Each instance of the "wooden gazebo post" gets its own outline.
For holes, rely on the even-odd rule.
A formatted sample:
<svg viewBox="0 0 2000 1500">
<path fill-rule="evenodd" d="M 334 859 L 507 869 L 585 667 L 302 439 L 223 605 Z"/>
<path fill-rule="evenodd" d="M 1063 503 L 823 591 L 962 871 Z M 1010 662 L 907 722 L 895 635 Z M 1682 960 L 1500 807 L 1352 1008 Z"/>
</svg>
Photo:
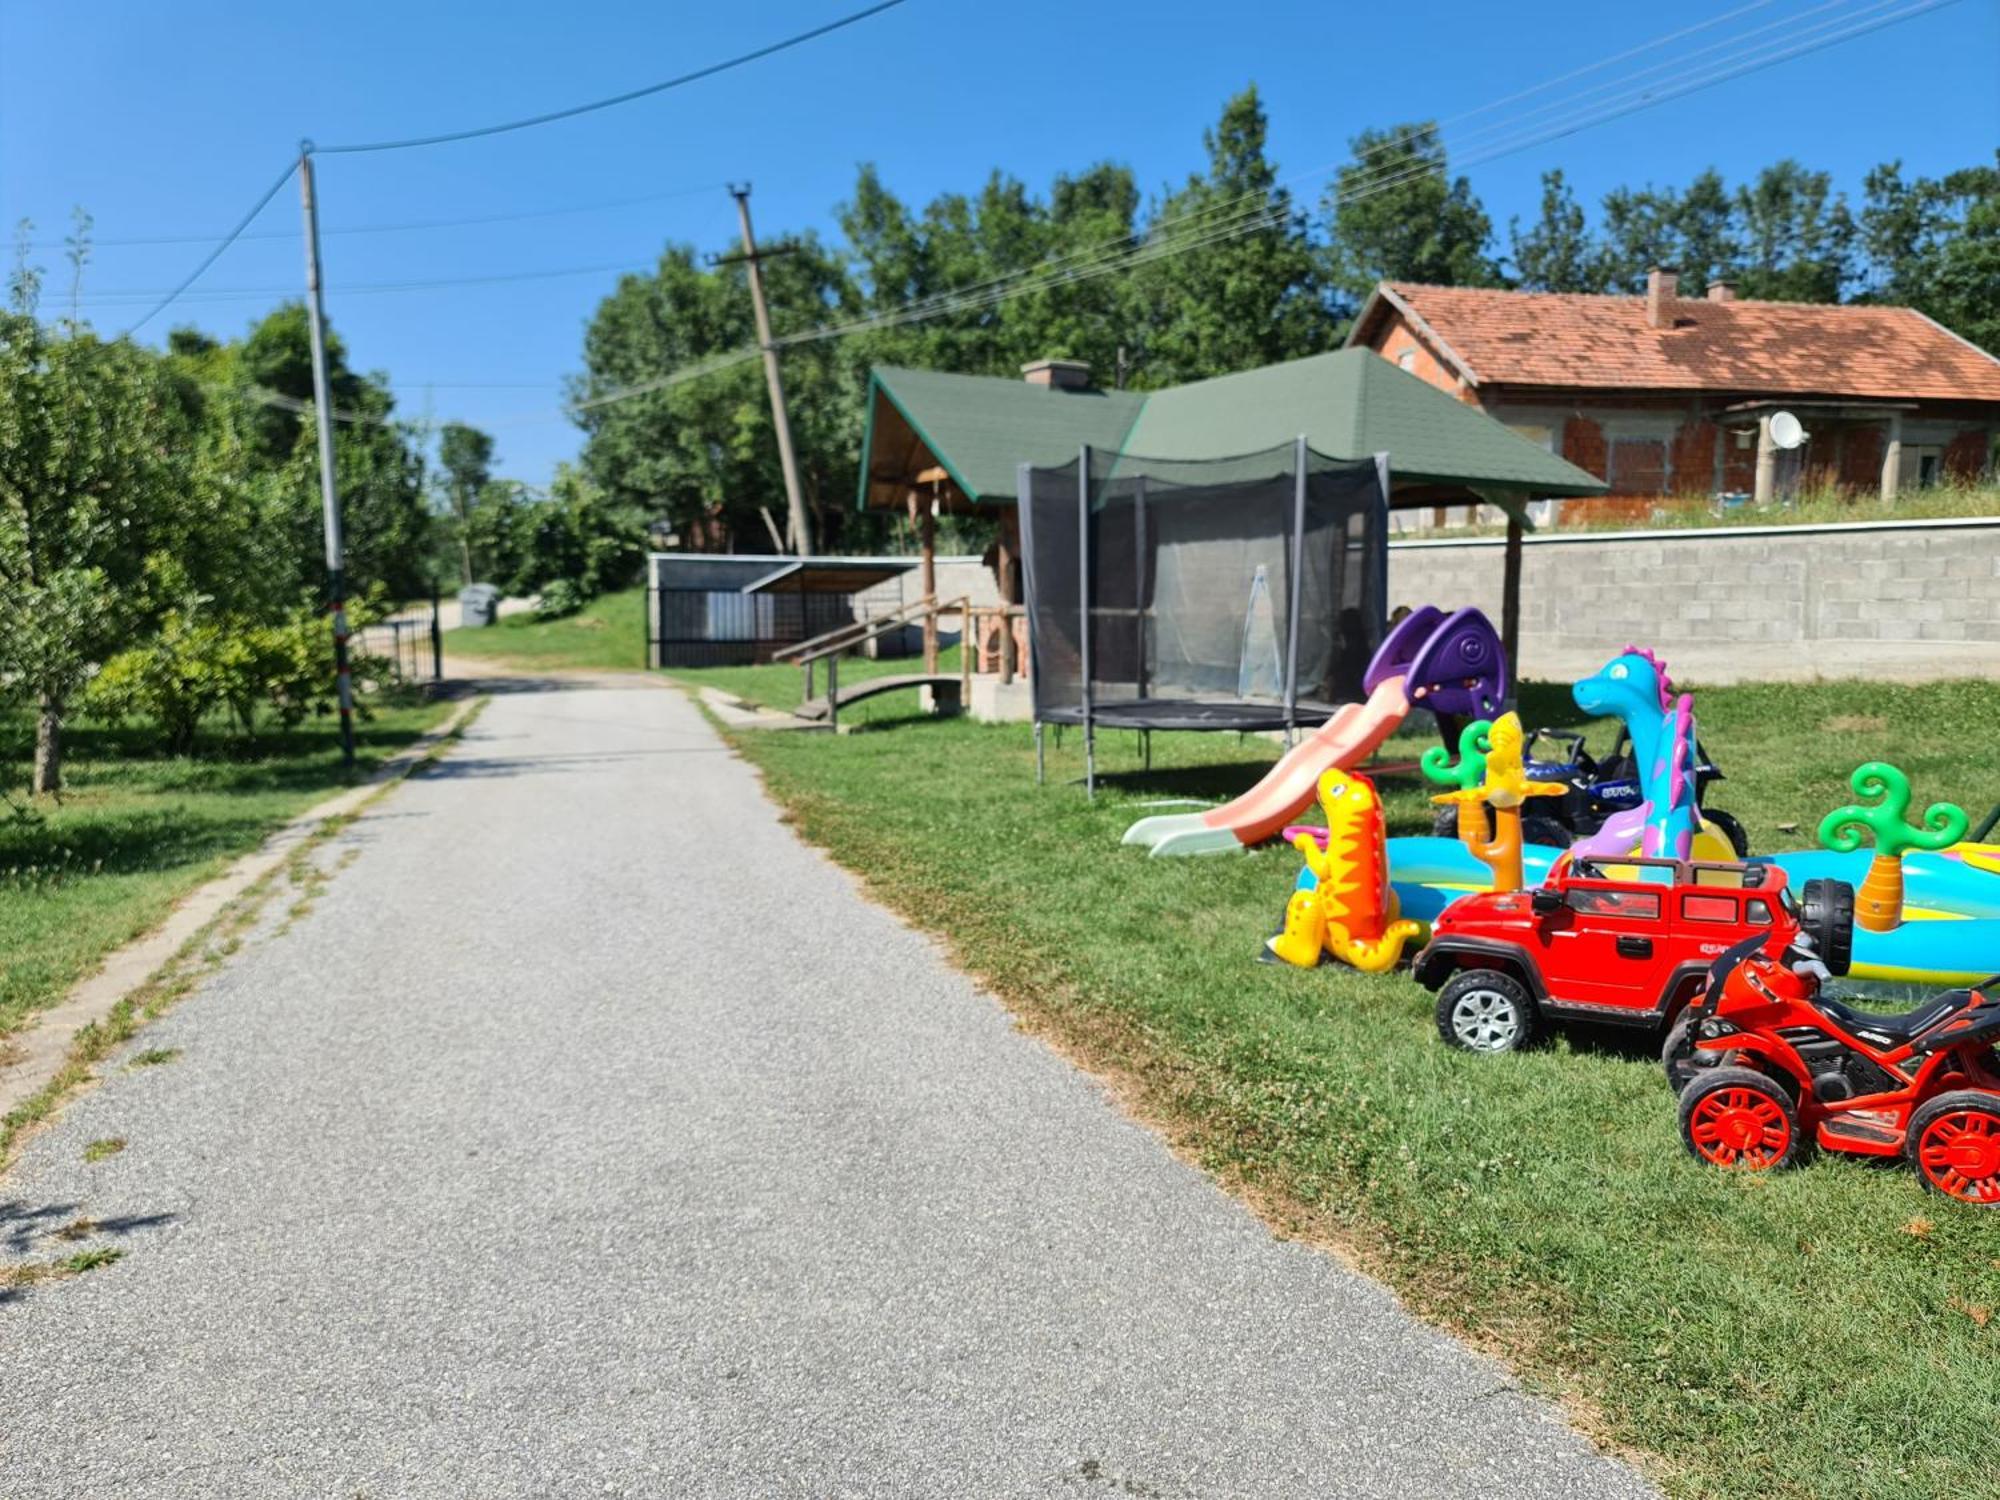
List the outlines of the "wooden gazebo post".
<svg viewBox="0 0 2000 1500">
<path fill-rule="evenodd" d="M 924 672 L 935 675 L 939 669 L 939 644 L 937 616 L 935 533 L 935 518 L 921 491 L 912 487 L 908 500 L 912 520 L 917 530 L 920 548 L 920 581 L 924 603 L 930 606 L 923 618 L 923 650 Z"/>
</svg>

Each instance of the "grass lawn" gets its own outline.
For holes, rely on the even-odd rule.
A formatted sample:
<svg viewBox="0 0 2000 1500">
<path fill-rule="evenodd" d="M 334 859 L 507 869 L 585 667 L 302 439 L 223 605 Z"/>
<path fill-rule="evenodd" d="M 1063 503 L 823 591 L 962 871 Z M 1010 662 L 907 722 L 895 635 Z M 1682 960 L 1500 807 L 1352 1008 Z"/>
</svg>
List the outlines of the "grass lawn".
<svg viewBox="0 0 2000 1500">
<path fill-rule="evenodd" d="M 600 670 L 643 670 L 646 652 L 645 589 L 639 588 L 600 596 L 576 614 L 551 621 L 537 620 L 531 612 L 503 617 L 489 628 L 448 630 L 443 637 L 445 654 L 454 658 L 486 660 L 505 665 L 547 669 Z"/>
<path fill-rule="evenodd" d="M 1434 1035 L 1431 997 L 1406 977 L 1281 970 L 1253 962 L 1289 894 L 1298 858 L 1285 848 L 1211 859 L 1151 860 L 1117 841 L 1149 797 L 1233 795 L 1277 749 L 1231 736 L 1156 735 L 1154 773 L 1142 776 L 1131 735 L 1100 736 L 1104 789 L 1086 804 L 1077 735 L 1051 750 L 1049 785 L 1036 787 L 1028 728 L 913 718 L 850 737 L 739 733 L 736 739 L 805 833 L 867 879 L 877 897 L 934 932 L 1037 1031 L 1126 1086 L 1121 1095 L 1285 1232 L 1336 1246 L 1388 1280 L 1415 1309 L 1499 1352 L 1604 1440 L 1632 1449 L 1675 1496 L 1869 1496 L 1955 1500 L 2000 1495 L 1992 1428 L 2000 1406 L 2000 1219 L 1926 1195 L 1912 1174 L 1832 1156 L 1780 1177 L 1733 1176 L 1693 1164 L 1679 1146 L 1672 1097 L 1646 1047 L 1573 1033 L 1529 1054 L 1490 1060 L 1449 1051 Z M 1948 798 L 1979 814 L 2000 798 L 2000 691 L 1979 683 L 1904 688 L 1834 684 L 1736 687 L 1698 693 L 1704 742 L 1730 776 L 1711 799 L 1741 816 L 1757 849 L 1794 847 L 1828 807 L 1851 800 L 1844 778 L 1862 760 L 1888 758 L 1910 772 L 1920 805 Z M 1412 783 L 1385 788 L 1393 833 L 1428 832 L 1429 807 Z M 1528 687 L 1529 723 L 1575 722 L 1565 690 Z M 1423 742 L 1410 736 L 1384 751 L 1400 759 Z"/>
<path fill-rule="evenodd" d="M 33 728 L 23 716 L 0 716 L 0 766 L 11 779 L 12 807 L 0 806 L 0 1037 L 52 1002 L 113 950 L 159 923 L 180 897 L 217 873 L 296 813 L 351 783 L 340 762 L 337 727 L 330 720 L 241 740 L 217 737 L 192 759 L 170 758 L 153 749 L 145 732 L 73 721 L 66 737 L 66 791 L 60 803 L 44 798 L 22 808 L 23 770 Z M 448 704 L 381 708 L 356 730 L 362 775 L 445 716 Z"/>
</svg>

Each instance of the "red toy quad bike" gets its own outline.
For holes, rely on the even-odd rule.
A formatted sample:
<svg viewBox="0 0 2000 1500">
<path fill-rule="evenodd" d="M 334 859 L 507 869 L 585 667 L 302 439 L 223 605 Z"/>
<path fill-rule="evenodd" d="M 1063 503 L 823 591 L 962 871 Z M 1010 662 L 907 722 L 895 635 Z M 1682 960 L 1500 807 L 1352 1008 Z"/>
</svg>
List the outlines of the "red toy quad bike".
<svg viewBox="0 0 2000 1500">
<path fill-rule="evenodd" d="M 1827 1149 L 1879 1157 L 1907 1156 L 1929 1189 L 1961 1202 L 2000 1208 L 2000 1060 L 1993 1047 L 2000 1034 L 2000 975 L 1978 987 L 1945 992 L 1906 1014 L 1873 1014 L 1853 1009 L 1822 990 L 1833 971 L 1846 969 L 1846 942 L 1832 943 L 1824 963 L 1806 937 L 1774 959 L 1755 938 L 1736 945 L 1715 961 L 1705 996 L 1684 1015 L 1667 1040 L 1662 1059 L 1678 1095 L 1682 1139 L 1694 1156 L 1719 1166 L 1765 1169 L 1792 1165 L 1814 1142 Z M 1852 890 L 1838 885 L 1846 911 L 1851 920 Z"/>
</svg>

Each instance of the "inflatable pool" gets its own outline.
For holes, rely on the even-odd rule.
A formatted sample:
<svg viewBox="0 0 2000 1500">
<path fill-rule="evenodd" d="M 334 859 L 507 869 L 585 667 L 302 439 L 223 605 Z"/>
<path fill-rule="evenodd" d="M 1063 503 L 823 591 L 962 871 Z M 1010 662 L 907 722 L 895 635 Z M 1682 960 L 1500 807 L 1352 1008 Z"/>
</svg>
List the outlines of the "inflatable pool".
<svg viewBox="0 0 2000 1500">
<path fill-rule="evenodd" d="M 1905 922 L 1885 934 L 1856 928 L 1851 976 L 1859 980 L 1887 981 L 1935 988 L 1976 983 L 2000 973 L 2000 846 L 1963 844 L 1939 853 L 1912 852 L 1904 858 Z M 1458 841 L 1431 836 L 1387 839 L 1391 879 L 1403 916 L 1429 924 L 1453 899 L 1488 888 L 1491 872 Z M 1761 861 L 1784 869 L 1794 893 L 1809 878 L 1833 878 L 1860 886 L 1873 854 L 1865 850 L 1851 854 L 1809 850 L 1764 856 Z M 1562 850 L 1530 844 L 1522 853 L 1527 884 L 1539 884 Z"/>
</svg>

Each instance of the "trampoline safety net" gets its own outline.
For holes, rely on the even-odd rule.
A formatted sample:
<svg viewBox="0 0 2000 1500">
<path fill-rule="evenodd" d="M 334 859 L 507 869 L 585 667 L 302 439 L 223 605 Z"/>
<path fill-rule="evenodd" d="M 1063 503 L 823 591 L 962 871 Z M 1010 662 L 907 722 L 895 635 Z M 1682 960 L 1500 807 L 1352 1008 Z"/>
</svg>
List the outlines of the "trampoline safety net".
<svg viewBox="0 0 2000 1500">
<path fill-rule="evenodd" d="M 1256 453 L 1210 461 L 1163 460 L 1084 449 L 1064 466 L 1020 468 L 1018 492 L 1033 659 L 1032 681 L 1036 719 L 1149 728 L 1275 728 L 1323 721 L 1336 705 L 1362 697 L 1361 676 L 1382 635 L 1386 601 L 1388 456 L 1348 462 L 1318 454 L 1299 441 Z"/>
</svg>

